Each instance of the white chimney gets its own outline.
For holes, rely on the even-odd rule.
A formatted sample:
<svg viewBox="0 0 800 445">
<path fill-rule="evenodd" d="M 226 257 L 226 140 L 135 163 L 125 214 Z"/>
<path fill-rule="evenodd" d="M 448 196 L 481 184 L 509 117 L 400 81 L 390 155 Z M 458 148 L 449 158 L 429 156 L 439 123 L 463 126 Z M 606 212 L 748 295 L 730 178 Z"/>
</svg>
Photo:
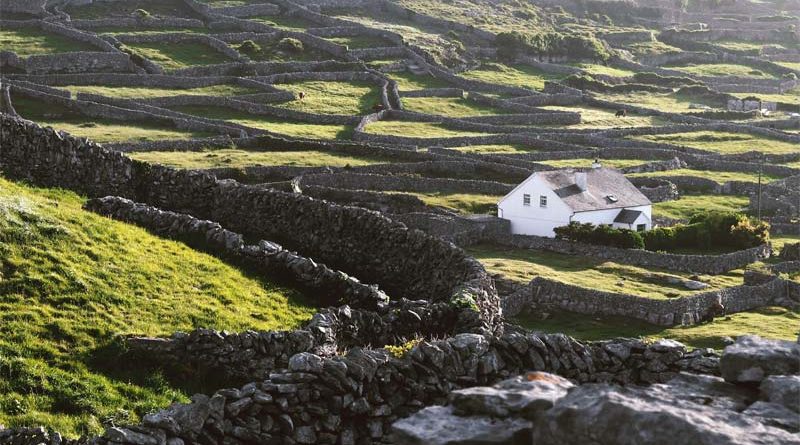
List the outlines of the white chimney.
<svg viewBox="0 0 800 445">
<path fill-rule="evenodd" d="M 587 174 L 586 172 L 575 172 L 575 184 L 579 187 L 581 191 L 587 191 L 588 187 Z"/>
<path fill-rule="evenodd" d="M 591 166 L 593 170 L 594 169 L 598 169 L 602 167 L 602 165 L 599 159 L 595 159 Z"/>
</svg>

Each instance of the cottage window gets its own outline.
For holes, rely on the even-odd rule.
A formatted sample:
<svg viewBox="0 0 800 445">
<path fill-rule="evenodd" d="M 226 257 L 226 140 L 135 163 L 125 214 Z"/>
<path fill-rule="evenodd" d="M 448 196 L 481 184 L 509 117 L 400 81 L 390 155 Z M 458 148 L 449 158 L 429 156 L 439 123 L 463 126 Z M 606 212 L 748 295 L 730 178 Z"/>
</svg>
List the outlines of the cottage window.
<svg viewBox="0 0 800 445">
<path fill-rule="evenodd" d="M 528 194 L 524 194 L 523 197 L 523 205 L 526 206 L 530 206 L 531 200 L 531 196 Z"/>
<path fill-rule="evenodd" d="M 640 232 L 644 232 L 646 229 L 646 224 L 638 224 L 637 227 L 637 231 Z"/>
<path fill-rule="evenodd" d="M 545 208 L 547 207 L 547 196 L 541 195 L 540 198 L 540 207 Z"/>
</svg>

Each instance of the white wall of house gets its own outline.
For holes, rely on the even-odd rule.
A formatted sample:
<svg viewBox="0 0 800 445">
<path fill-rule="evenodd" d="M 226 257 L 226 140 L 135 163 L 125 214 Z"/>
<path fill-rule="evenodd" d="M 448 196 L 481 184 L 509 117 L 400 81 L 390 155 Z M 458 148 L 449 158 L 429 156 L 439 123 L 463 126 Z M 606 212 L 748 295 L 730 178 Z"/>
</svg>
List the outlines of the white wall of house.
<svg viewBox="0 0 800 445">
<path fill-rule="evenodd" d="M 498 204 L 498 217 L 506 219 L 511 221 L 511 230 L 513 234 L 519 234 L 534 235 L 546 237 L 555 237 L 554 228 L 569 224 L 572 211 L 552 190 L 537 177 L 534 176 L 522 184 Z M 544 207 L 540 206 L 540 200 L 542 196 L 546 197 L 547 205 Z M 530 205 L 524 205 L 524 195 L 530 195 Z"/>
<path fill-rule="evenodd" d="M 623 208 L 608 209 L 576 213 L 557 196 L 549 186 L 534 175 L 524 182 L 498 203 L 498 217 L 511 221 L 511 233 L 516 234 L 533 235 L 545 237 L 555 237 L 554 228 L 567 225 L 572 221 L 596 224 L 611 224 Z M 651 230 L 652 206 L 648 205 L 627 208 L 643 212 L 631 227 L 626 224 L 615 224 L 616 227 L 636 229 L 638 224 L 646 224 L 646 230 Z M 540 205 L 542 196 L 546 198 L 546 206 Z M 525 204 L 525 195 L 529 195 L 529 205 Z"/>
<path fill-rule="evenodd" d="M 612 224 L 615 219 L 623 208 L 616 208 L 614 209 L 608 209 L 585 212 L 578 212 L 573 215 L 572 220 L 582 223 L 591 223 L 595 225 L 606 224 Z M 627 207 L 628 210 L 643 211 L 637 220 L 637 225 L 644 223 L 647 225 L 646 230 L 651 230 L 651 224 L 652 206 L 643 206 Z M 615 227 L 624 228 L 629 228 L 627 224 L 614 224 Z M 636 230 L 636 224 L 633 224 L 632 230 Z M 646 220 L 646 222 L 638 222 L 642 220 Z"/>
</svg>

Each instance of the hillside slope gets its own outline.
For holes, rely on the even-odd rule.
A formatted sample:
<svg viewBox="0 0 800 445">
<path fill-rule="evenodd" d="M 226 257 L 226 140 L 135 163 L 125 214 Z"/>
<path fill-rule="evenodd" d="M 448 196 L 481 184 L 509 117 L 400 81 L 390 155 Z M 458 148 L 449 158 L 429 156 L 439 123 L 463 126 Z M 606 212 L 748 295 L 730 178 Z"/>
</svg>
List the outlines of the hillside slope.
<svg viewBox="0 0 800 445">
<path fill-rule="evenodd" d="M 0 178 L 0 425 L 46 425 L 69 435 L 101 431 L 101 424 L 135 421 L 138 417 L 202 388 L 203 382 L 194 382 L 190 388 L 172 384 L 161 373 L 119 360 L 120 348 L 114 337 L 120 334 L 166 335 L 199 327 L 234 330 L 294 328 L 314 312 L 298 292 L 255 278 L 211 256 L 194 251 L 182 244 L 158 238 L 143 230 L 81 210 L 82 198 L 67 191 L 31 188 Z"/>
</svg>

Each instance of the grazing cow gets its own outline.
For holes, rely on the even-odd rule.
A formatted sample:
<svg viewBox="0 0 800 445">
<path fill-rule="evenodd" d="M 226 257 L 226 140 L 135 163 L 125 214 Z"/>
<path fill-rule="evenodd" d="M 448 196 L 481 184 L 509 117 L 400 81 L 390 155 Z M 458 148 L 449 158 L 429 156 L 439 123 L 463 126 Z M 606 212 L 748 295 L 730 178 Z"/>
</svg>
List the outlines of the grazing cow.
<svg viewBox="0 0 800 445">
<path fill-rule="evenodd" d="M 305 96 L 305 93 L 301 91 L 301 92 L 298 93 L 298 96 L 299 100 L 303 100 Z"/>
<path fill-rule="evenodd" d="M 618 109 L 616 113 L 616 117 L 626 117 L 627 115 L 627 111 L 624 109 Z"/>
<path fill-rule="evenodd" d="M 372 107 L 373 112 L 377 113 L 382 111 L 386 109 L 385 108 L 383 104 L 377 103 Z"/>
</svg>

